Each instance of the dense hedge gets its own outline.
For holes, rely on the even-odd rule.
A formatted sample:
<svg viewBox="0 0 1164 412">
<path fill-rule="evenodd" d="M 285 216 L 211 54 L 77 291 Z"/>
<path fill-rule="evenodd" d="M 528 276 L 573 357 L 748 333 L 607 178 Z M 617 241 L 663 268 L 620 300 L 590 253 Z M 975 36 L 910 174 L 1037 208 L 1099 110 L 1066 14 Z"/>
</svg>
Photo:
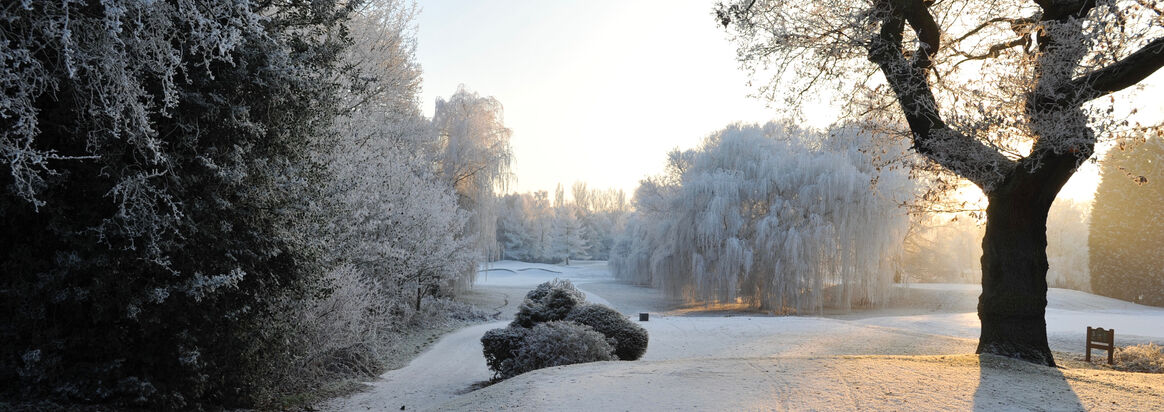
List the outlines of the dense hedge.
<svg viewBox="0 0 1164 412">
<path fill-rule="evenodd" d="M 325 207 L 318 192 L 323 170 L 311 152 L 326 140 L 336 112 L 338 62 L 347 43 L 342 25 L 351 6 L 345 2 L 148 2 L 112 0 L 99 2 L 23 2 L 0 7 L 4 41 L 0 45 L 0 156 L 0 274 L 0 395 L 12 399 L 55 399 L 62 402 L 99 402 L 160 409 L 249 404 L 255 389 L 292 355 L 286 339 L 293 325 L 284 314 L 296 301 L 321 292 L 319 248 L 301 226 L 321 219 Z"/>
</svg>

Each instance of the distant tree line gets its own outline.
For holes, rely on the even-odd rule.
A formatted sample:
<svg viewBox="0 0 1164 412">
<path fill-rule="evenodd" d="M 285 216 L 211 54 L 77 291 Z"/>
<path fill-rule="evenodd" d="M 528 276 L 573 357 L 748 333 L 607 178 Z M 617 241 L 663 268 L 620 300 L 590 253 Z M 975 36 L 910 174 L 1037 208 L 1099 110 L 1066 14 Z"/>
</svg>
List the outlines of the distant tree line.
<svg viewBox="0 0 1164 412">
<path fill-rule="evenodd" d="M 569 259 L 586 259 L 605 260 L 609 258 L 615 235 L 622 230 L 630 206 L 624 191 L 611 189 L 589 189 L 585 183 L 577 182 L 572 187 L 573 201 L 567 201 L 564 188 L 559 183 L 552 200 L 546 191 L 505 195 L 500 199 L 497 222 L 497 241 L 502 251 L 501 258 L 531 262 L 554 263 L 569 263 Z"/>
</svg>

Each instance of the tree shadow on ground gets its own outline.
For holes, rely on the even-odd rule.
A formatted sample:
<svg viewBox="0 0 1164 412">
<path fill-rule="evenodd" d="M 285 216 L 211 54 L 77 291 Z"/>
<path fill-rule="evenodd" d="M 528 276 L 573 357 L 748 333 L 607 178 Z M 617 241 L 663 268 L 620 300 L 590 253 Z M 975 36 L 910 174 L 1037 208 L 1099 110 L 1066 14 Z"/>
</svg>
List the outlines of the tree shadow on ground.
<svg viewBox="0 0 1164 412">
<path fill-rule="evenodd" d="M 978 411 L 1021 410 L 1054 410 L 1059 411 L 1086 410 L 1060 369 L 1033 364 L 1018 360 L 992 355 L 979 355 L 980 379 L 974 395 L 973 410 Z"/>
</svg>

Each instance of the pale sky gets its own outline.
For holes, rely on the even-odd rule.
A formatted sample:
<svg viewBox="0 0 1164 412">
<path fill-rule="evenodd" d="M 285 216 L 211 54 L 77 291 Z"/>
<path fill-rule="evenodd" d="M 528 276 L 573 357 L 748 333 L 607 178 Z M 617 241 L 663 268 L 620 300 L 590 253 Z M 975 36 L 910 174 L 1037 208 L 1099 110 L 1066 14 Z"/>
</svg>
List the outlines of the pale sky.
<svg viewBox="0 0 1164 412">
<path fill-rule="evenodd" d="M 707 135 L 733 122 L 762 123 L 774 118 L 778 111 L 766 107 L 766 103 L 746 96 L 756 90 L 747 85 L 748 75 L 738 68 L 734 48 L 710 14 L 716 0 L 631 1 L 625 0 L 509 0 L 504 1 L 420 0 L 417 57 L 423 69 L 423 105 L 426 115 L 432 116 L 436 97 L 449 97 L 460 84 L 484 96 L 495 96 L 505 107 L 505 124 L 512 129 L 513 167 L 517 179 L 508 190 L 515 192 L 545 190 L 551 193 L 559 182 L 568 189 L 574 181 L 586 181 L 591 188 L 621 188 L 630 196 L 642 178 L 662 172 L 666 152 L 674 148 L 691 149 Z M 1089 201 L 1097 181 L 1095 166 L 1087 165 L 1065 186 L 1063 196 Z M 1154 102 L 1139 107 L 1141 119 L 1164 119 L 1164 106 Z M 801 122 L 814 127 L 828 126 L 835 116 L 810 112 Z M 1164 74 L 1156 73 L 1145 97 L 1164 95 Z"/>
<path fill-rule="evenodd" d="M 662 171 L 667 150 L 694 147 L 707 135 L 735 121 L 764 122 L 775 116 L 762 101 L 748 98 L 747 75 L 737 68 L 734 49 L 711 17 L 714 0 L 657 1 L 593 0 L 557 0 L 495 1 L 441 0 L 420 2 L 417 55 L 423 70 L 423 102 L 426 115 L 432 115 L 436 97 L 450 97 L 460 83 L 482 95 L 496 97 L 505 107 L 505 124 L 513 130 L 514 169 L 517 179 L 510 191 L 552 190 L 560 182 L 568 189 L 574 181 L 586 181 L 591 188 L 622 188 L 630 196 L 642 178 Z"/>
</svg>

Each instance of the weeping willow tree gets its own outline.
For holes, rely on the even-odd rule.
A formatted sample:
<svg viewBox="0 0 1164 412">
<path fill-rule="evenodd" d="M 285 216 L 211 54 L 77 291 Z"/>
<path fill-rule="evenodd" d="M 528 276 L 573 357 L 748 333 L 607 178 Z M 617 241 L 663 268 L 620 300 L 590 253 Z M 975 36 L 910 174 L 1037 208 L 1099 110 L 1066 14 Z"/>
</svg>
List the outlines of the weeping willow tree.
<svg viewBox="0 0 1164 412">
<path fill-rule="evenodd" d="M 495 259 L 501 254 L 496 238 L 497 212 L 497 192 L 503 190 L 512 177 L 510 166 L 512 154 L 510 143 L 511 130 L 504 126 L 502 103 L 492 97 L 484 97 L 468 90 L 462 85 L 449 99 L 438 98 L 432 123 L 437 132 L 438 174 L 455 189 L 460 207 L 471 213 L 465 232 L 475 237 L 477 248 L 486 259 Z M 476 271 L 470 270 L 460 281 L 472 281 Z"/>
<path fill-rule="evenodd" d="M 615 276 L 659 287 L 678 297 L 705 303 L 741 303 L 763 310 L 784 313 L 798 313 L 884 303 L 898 265 L 908 219 L 904 209 L 897 207 L 912 195 L 912 186 L 904 170 L 879 169 L 853 142 L 874 138 L 856 128 L 836 129 L 827 137 L 788 126 L 771 123 L 764 126 L 731 126 L 708 137 L 699 149 L 671 153 L 667 173 L 643 182 L 635 197 L 636 211 L 610 260 Z"/>
</svg>

